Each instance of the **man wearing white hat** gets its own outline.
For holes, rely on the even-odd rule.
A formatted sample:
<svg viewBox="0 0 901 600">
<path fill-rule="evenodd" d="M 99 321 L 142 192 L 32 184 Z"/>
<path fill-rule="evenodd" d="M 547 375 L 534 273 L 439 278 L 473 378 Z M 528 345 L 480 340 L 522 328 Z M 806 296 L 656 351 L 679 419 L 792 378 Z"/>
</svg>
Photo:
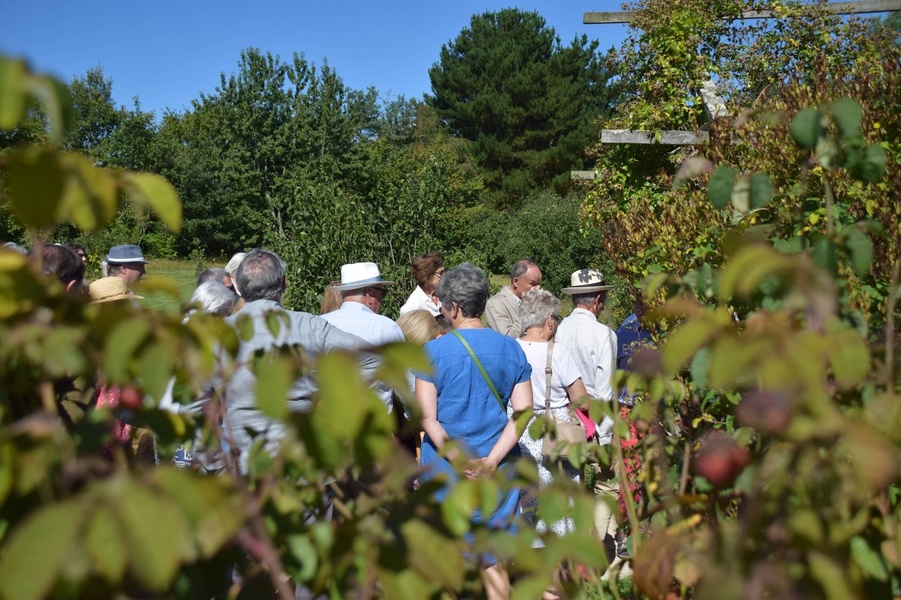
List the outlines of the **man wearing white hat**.
<svg viewBox="0 0 901 600">
<path fill-rule="evenodd" d="M 341 283 L 332 287 L 342 294 L 342 304 L 339 309 L 320 316 L 334 326 L 346 332 L 351 333 L 373 347 L 395 342 L 403 342 L 405 338 L 399 326 L 392 320 L 379 314 L 386 291 L 386 286 L 395 282 L 382 279 L 378 266 L 371 262 L 344 264 L 341 269 Z M 375 389 L 390 411 L 392 408 L 392 390 L 379 383 Z"/>
<path fill-rule="evenodd" d="M 571 286 L 560 290 L 564 293 L 572 296 L 573 311 L 559 324 L 556 335 L 556 342 L 567 348 L 575 359 L 589 396 L 598 400 L 610 402 L 614 396 L 612 377 L 616 368 L 617 344 L 615 332 L 597 320 L 606 300 L 607 291 L 614 286 L 605 285 L 602 273 L 594 269 L 581 269 L 571 274 Z M 615 536 L 617 525 L 611 505 L 604 497 L 612 500 L 614 505 L 618 498 L 619 487 L 611 469 L 596 465 L 595 494 L 602 497 L 597 500 L 595 511 L 595 529 L 603 539 L 609 559 L 613 560 Z M 597 427 L 598 442 L 602 445 L 611 444 L 613 421 L 608 416 Z"/>
</svg>

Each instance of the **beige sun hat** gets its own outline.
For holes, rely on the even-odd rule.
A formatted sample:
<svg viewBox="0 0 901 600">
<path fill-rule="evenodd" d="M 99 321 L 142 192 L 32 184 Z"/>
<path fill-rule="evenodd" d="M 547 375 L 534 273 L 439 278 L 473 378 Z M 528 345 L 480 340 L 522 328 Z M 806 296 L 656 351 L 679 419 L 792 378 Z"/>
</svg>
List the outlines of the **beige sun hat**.
<svg viewBox="0 0 901 600">
<path fill-rule="evenodd" d="M 605 285 L 603 276 L 601 272 L 595 269 L 590 269 L 586 268 L 573 272 L 571 276 L 571 287 L 563 288 L 561 292 L 568 295 L 588 293 L 612 289 L 615 286 L 609 285 Z"/>
<path fill-rule="evenodd" d="M 143 296 L 135 295 L 128 288 L 125 281 L 121 278 L 117 277 L 105 277 L 92 282 L 89 287 L 89 295 L 92 303 L 100 303 L 123 300 L 130 300 L 143 299 Z"/>
</svg>

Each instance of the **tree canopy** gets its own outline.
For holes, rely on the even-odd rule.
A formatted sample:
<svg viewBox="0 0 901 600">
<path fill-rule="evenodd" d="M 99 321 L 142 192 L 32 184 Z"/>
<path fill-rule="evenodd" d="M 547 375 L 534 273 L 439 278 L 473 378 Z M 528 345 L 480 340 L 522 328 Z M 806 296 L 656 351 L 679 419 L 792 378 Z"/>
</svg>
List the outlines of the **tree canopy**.
<svg viewBox="0 0 901 600">
<path fill-rule="evenodd" d="M 609 83 L 610 73 L 596 41 L 589 43 L 585 35 L 564 46 L 555 32 L 537 12 L 505 9 L 473 16 L 469 26 L 455 39 L 442 47 L 439 60 L 429 71 L 432 94 L 425 99 L 438 113 L 451 133 L 471 142 L 471 152 L 481 169 L 487 186 L 499 205 L 518 204 L 529 192 L 552 185 L 560 192 L 568 188 L 571 169 L 582 167 L 586 156 L 584 151 L 597 136 L 597 120 L 609 113 L 615 97 Z"/>
</svg>

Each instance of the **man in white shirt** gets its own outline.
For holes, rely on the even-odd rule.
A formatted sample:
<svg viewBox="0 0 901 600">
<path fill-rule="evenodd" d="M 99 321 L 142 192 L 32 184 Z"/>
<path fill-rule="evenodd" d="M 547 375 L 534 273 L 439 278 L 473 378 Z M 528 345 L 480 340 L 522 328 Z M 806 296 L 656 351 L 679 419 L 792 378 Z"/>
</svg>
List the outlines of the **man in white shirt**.
<svg viewBox="0 0 901 600">
<path fill-rule="evenodd" d="M 596 400 L 610 402 L 614 396 L 612 377 L 616 368 L 617 340 L 615 332 L 597 320 L 606 300 L 607 291 L 614 286 L 604 284 L 603 275 L 595 269 L 582 269 L 571 274 L 571 287 L 563 288 L 562 292 L 572 296 L 573 310 L 559 325 L 556 335 L 556 342 L 567 348 L 574 357 L 589 395 Z M 613 509 L 618 501 L 619 487 L 612 469 L 595 464 L 595 493 L 598 497 L 595 509 L 595 529 L 603 540 L 610 560 L 614 557 L 614 543 L 617 525 Z M 598 441 L 600 445 L 611 444 L 613 421 L 607 416 L 597 427 Z"/>
<path fill-rule="evenodd" d="M 511 284 L 505 287 L 498 293 L 488 299 L 484 313 L 488 327 L 502 334 L 518 339 L 523 333 L 520 312 L 520 306 L 521 300 L 530 289 L 539 288 L 542 280 L 542 271 L 531 259 L 523 258 L 515 263 L 511 271 Z"/>
<path fill-rule="evenodd" d="M 341 271 L 341 283 L 332 287 L 342 294 L 342 306 L 337 310 L 320 316 L 332 325 L 363 340 L 371 347 L 379 346 L 394 342 L 402 342 L 405 338 L 399 326 L 392 320 L 379 314 L 386 291 L 386 286 L 395 282 L 382 279 L 377 264 L 370 262 L 343 264 Z M 392 409 L 392 391 L 386 386 L 378 383 L 376 391 L 385 403 L 390 413 Z"/>
</svg>

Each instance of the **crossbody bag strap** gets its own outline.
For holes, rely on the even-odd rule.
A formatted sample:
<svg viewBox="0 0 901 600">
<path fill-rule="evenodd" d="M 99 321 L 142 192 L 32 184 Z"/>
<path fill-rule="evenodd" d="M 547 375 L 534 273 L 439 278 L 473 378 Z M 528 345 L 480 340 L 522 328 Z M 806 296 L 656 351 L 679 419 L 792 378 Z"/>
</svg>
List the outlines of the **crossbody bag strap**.
<svg viewBox="0 0 901 600">
<path fill-rule="evenodd" d="M 546 377 L 546 391 L 545 404 L 546 412 L 550 413 L 550 399 L 551 387 L 552 367 L 553 341 L 549 341 L 547 348 L 547 357 L 545 373 Z"/>
<path fill-rule="evenodd" d="M 497 401 L 499 406 L 504 414 L 506 414 L 506 408 L 497 391 L 494 385 L 483 366 L 474 352 L 463 336 L 456 330 L 452 330 L 452 332 L 461 342 L 470 355 L 475 364 L 481 373 L 486 382 Z"/>
</svg>

